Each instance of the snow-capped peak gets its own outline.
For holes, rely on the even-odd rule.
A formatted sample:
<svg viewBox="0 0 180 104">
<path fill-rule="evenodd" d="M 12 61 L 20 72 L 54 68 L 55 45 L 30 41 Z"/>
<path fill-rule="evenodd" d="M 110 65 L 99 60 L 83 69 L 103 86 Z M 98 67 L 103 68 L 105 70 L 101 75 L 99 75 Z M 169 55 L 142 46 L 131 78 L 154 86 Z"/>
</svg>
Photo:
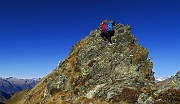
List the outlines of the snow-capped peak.
<svg viewBox="0 0 180 104">
<path fill-rule="evenodd" d="M 155 77 L 155 81 L 157 82 L 165 80 L 171 77 Z"/>
</svg>

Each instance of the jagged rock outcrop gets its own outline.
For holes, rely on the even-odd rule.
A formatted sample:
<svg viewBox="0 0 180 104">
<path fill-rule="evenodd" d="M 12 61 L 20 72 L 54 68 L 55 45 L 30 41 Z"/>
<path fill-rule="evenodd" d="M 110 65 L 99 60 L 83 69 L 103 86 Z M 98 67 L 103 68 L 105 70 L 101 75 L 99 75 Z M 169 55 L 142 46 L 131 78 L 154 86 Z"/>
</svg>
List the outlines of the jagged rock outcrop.
<svg viewBox="0 0 180 104">
<path fill-rule="evenodd" d="M 153 88 L 154 84 L 154 74 L 152 70 L 153 64 L 148 57 L 149 51 L 141 46 L 142 45 L 137 44 L 137 39 L 133 35 L 130 30 L 130 25 L 117 24 L 115 28 L 119 31 L 111 38 L 115 44 L 110 46 L 107 41 L 104 41 L 100 36 L 100 31 L 96 30 L 91 31 L 89 35 L 85 38 L 72 47 L 72 49 L 66 59 L 60 63 L 53 71 L 39 82 L 32 90 L 27 93 L 18 101 L 14 101 L 15 97 L 7 102 L 9 104 L 13 103 L 14 104 L 65 104 L 63 103 L 72 104 L 90 104 L 88 103 L 96 104 L 103 103 L 101 104 L 114 103 L 125 101 L 128 103 L 137 103 L 138 96 L 141 94 L 140 89 L 147 88 Z"/>
</svg>

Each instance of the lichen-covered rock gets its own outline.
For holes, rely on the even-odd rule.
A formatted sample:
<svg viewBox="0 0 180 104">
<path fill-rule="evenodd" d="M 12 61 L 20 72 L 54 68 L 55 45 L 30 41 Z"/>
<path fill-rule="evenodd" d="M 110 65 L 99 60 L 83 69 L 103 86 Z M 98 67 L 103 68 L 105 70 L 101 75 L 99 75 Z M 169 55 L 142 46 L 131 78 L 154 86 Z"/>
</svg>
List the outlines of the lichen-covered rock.
<svg viewBox="0 0 180 104">
<path fill-rule="evenodd" d="M 176 104 L 180 103 L 180 70 L 175 74 L 177 75 L 173 76 L 165 81 L 166 82 L 162 84 L 164 85 L 160 85 L 162 86 L 155 92 L 155 96 L 156 100 L 159 99 L 158 103 L 159 102 L 170 103 L 174 104 L 173 103 L 175 104 L 178 103 Z"/>
<path fill-rule="evenodd" d="M 138 103 L 141 104 L 150 104 L 148 103 L 149 101 L 154 103 L 155 104 L 180 104 L 180 71 L 178 71 L 176 75 L 171 77 L 171 78 L 164 80 L 166 81 L 159 82 L 160 84 L 159 88 L 148 96 L 148 97 L 145 95 L 141 94 L 141 96 L 139 96 Z M 143 97 L 147 98 L 142 100 Z"/>
<path fill-rule="evenodd" d="M 143 93 L 139 96 L 138 100 L 138 104 L 144 104 L 144 102 L 148 99 L 149 95 Z"/>
<path fill-rule="evenodd" d="M 105 104 L 109 102 L 115 102 L 113 103 L 121 102 L 121 100 L 112 101 L 113 99 L 120 98 L 124 97 L 121 95 L 126 95 L 130 94 L 129 97 L 125 98 L 124 101 L 132 103 L 136 103 L 140 94 L 139 89 L 147 87 L 149 88 L 153 87 L 154 83 L 154 73 L 152 70 L 153 66 L 152 62 L 148 59 L 148 55 L 149 51 L 141 46 L 142 45 L 137 44 L 137 40 L 130 31 L 131 29 L 129 25 L 117 24 L 115 28 L 119 31 L 112 37 L 112 41 L 116 44 L 112 45 L 108 45 L 108 42 L 103 40 L 100 36 L 100 30 L 95 30 L 91 31 L 89 35 L 73 46 L 69 54 L 64 61 L 58 64 L 54 71 L 41 80 L 36 87 L 29 92 L 32 96 L 29 100 L 22 98 L 18 104 L 54 104 L 64 103 L 79 104 L 86 104 L 90 103 L 95 104 L 99 104 L 99 102 Z"/>
<path fill-rule="evenodd" d="M 180 90 L 180 69 L 176 74 L 176 75 L 168 79 L 168 80 L 162 87 L 162 89 L 167 89 L 171 88 L 178 89 Z"/>
</svg>

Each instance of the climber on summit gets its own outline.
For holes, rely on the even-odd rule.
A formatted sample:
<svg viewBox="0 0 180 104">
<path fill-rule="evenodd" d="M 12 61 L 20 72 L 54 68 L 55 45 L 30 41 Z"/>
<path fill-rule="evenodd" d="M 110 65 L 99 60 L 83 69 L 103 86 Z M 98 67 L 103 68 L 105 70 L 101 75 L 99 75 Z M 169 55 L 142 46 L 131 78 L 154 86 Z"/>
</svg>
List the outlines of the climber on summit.
<svg viewBox="0 0 180 104">
<path fill-rule="evenodd" d="M 105 20 L 100 24 L 100 28 L 101 34 L 100 32 L 101 37 L 106 41 L 107 40 L 111 43 L 108 45 L 112 45 L 115 43 L 112 43 L 111 37 L 114 36 L 115 30 L 113 29 L 115 25 L 114 21 L 110 20 Z"/>
</svg>

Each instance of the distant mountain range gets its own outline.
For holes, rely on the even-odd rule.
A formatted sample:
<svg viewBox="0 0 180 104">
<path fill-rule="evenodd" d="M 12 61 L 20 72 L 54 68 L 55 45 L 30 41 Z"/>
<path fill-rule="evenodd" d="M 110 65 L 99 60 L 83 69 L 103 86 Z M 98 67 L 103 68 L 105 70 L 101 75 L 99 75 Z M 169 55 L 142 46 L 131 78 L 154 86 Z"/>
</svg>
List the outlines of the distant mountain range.
<svg viewBox="0 0 180 104">
<path fill-rule="evenodd" d="M 4 78 L 0 77 L 0 102 L 1 102 L 8 99 L 15 93 L 23 90 L 30 89 L 31 89 L 39 82 L 40 78 L 26 79 L 20 79 L 11 77 L 7 78 Z"/>
<path fill-rule="evenodd" d="M 158 82 L 163 81 L 171 77 L 155 77 L 155 81 Z"/>
<path fill-rule="evenodd" d="M 0 91 L 4 92 L 8 94 L 17 93 L 15 92 L 21 91 L 27 89 L 32 89 L 40 79 L 32 78 L 34 79 L 20 79 L 11 77 L 7 78 L 1 78 L 0 76 Z"/>
</svg>

